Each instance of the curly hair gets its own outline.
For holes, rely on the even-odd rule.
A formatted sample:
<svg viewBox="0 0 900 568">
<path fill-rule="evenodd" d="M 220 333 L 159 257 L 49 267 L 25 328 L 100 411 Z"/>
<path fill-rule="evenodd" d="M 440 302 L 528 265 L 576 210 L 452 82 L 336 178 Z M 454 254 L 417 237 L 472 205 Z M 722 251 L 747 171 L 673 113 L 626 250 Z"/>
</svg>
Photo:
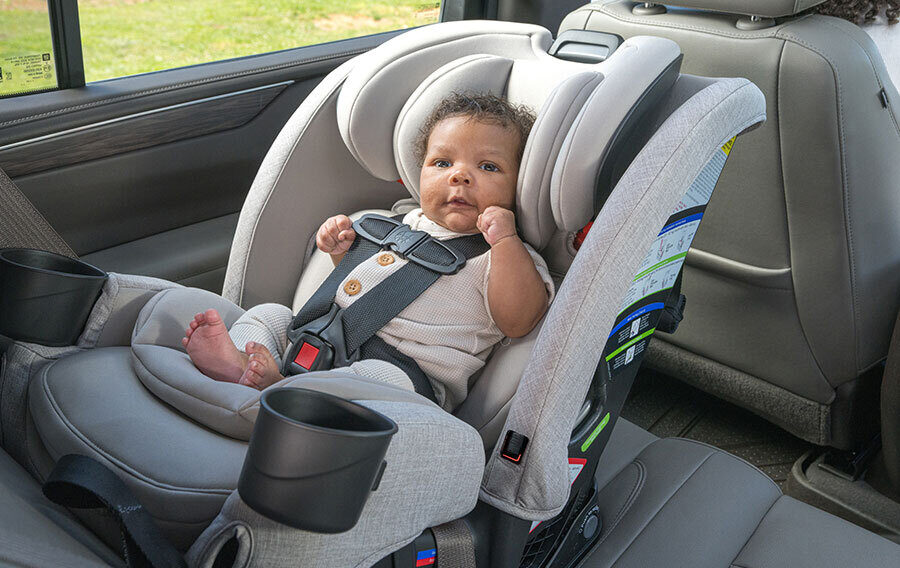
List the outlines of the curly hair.
<svg viewBox="0 0 900 568">
<path fill-rule="evenodd" d="M 441 101 L 430 114 L 421 128 L 415 142 L 416 158 L 419 162 L 423 162 L 427 152 L 428 139 L 436 125 L 444 119 L 455 117 L 467 117 L 474 121 L 493 123 L 505 128 L 511 128 L 519 134 L 519 147 L 517 153 L 517 161 L 521 161 L 527 139 L 536 117 L 528 106 L 514 104 L 493 94 L 464 92 L 462 93 L 453 93 Z"/>
<path fill-rule="evenodd" d="M 873 21 L 880 12 L 884 10 L 889 24 L 896 24 L 900 15 L 900 0 L 828 0 L 812 10 L 817 13 L 842 18 L 858 24 Z"/>
</svg>

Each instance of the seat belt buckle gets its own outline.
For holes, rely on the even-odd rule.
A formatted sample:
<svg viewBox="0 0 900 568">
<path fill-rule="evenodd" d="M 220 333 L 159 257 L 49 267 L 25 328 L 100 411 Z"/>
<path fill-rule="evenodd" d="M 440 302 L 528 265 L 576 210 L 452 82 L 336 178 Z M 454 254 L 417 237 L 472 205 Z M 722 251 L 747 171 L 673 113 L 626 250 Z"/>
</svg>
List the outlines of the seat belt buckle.
<svg viewBox="0 0 900 568">
<path fill-rule="evenodd" d="M 309 332 L 302 332 L 292 345 L 285 360 L 289 362 L 287 371 L 292 375 L 321 370 L 327 370 L 333 368 L 335 349 L 331 344 L 319 337 Z"/>
</svg>

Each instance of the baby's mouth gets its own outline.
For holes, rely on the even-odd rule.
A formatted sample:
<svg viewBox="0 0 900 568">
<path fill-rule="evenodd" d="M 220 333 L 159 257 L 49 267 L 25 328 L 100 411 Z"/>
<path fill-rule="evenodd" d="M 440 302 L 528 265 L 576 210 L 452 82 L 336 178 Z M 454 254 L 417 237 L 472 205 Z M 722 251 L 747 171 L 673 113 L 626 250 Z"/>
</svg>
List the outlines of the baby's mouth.
<svg viewBox="0 0 900 568">
<path fill-rule="evenodd" d="M 473 206 L 464 199 L 460 197 L 455 197 L 451 199 L 447 202 L 451 205 L 464 206 Z"/>
</svg>

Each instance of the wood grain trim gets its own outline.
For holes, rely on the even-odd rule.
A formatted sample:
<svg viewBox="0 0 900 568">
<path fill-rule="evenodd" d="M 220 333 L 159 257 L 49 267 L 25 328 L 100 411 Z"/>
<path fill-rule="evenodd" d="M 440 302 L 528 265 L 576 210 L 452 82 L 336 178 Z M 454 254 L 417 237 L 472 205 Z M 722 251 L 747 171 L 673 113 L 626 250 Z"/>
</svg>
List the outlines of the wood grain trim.
<svg viewBox="0 0 900 568">
<path fill-rule="evenodd" d="M 280 83 L 157 109 L 41 137 L 0 148 L 0 166 L 12 178 L 76 164 L 127 152 L 232 129 L 244 125 L 255 117 L 293 81 Z"/>
</svg>

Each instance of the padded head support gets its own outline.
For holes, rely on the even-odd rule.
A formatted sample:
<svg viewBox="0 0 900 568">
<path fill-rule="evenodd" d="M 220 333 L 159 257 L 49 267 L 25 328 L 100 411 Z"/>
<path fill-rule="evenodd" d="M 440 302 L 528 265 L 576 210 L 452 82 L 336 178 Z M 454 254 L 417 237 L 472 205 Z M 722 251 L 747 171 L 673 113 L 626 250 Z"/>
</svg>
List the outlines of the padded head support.
<svg viewBox="0 0 900 568">
<path fill-rule="evenodd" d="M 361 57 L 339 94 L 337 116 L 342 139 L 361 165 L 379 179 L 400 180 L 418 200 L 421 165 L 416 158 L 416 143 L 422 125 L 437 103 L 453 92 L 491 93 L 535 109 L 538 118 L 527 142 L 518 178 L 516 214 L 524 239 L 541 250 L 559 227 L 576 231 L 594 214 L 594 187 L 610 146 L 616 142 L 620 126 L 643 95 L 680 56 L 680 49 L 671 41 L 648 37 L 634 38 L 624 43 L 608 60 L 598 64 L 584 64 L 561 60 L 547 54 L 551 36 L 541 27 L 501 22 L 467 22 L 465 26 L 442 24 L 408 32 Z M 568 174 L 562 178 L 556 171 L 561 150 L 566 152 Z M 573 138 L 572 128 L 577 127 L 580 136 Z"/>
<path fill-rule="evenodd" d="M 826 0 L 754 0 L 750 1 L 744 0 L 665 0 L 662 4 L 673 6 L 677 6 L 742 15 L 769 17 L 773 18 L 794 15 L 824 2 Z"/>
</svg>

